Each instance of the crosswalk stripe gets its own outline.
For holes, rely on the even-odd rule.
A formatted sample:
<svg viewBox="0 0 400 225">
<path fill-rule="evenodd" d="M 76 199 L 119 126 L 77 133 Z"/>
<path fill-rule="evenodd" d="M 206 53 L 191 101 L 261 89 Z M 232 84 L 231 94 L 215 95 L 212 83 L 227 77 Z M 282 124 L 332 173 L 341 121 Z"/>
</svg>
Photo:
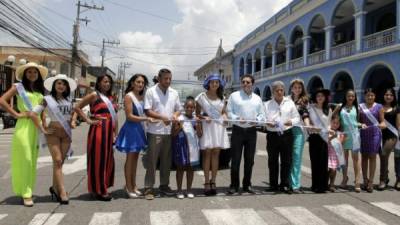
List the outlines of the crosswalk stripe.
<svg viewBox="0 0 400 225">
<path fill-rule="evenodd" d="M 150 219 L 151 225 L 182 225 L 184 224 L 180 216 L 178 211 L 154 211 L 150 212 Z"/>
<path fill-rule="evenodd" d="M 29 224 L 30 225 L 56 225 L 62 220 L 65 215 L 65 213 L 56 213 L 52 214 L 48 213 L 39 213 L 41 214 L 36 214 Z"/>
<path fill-rule="evenodd" d="M 384 210 L 397 216 L 400 216 L 400 205 L 395 204 L 391 202 L 372 202 L 370 203 Z"/>
<path fill-rule="evenodd" d="M 300 225 L 318 225 L 327 224 L 326 222 L 321 219 L 305 208 L 303 207 L 291 206 L 289 207 L 275 207 L 275 209 L 293 224 Z"/>
<path fill-rule="evenodd" d="M 350 205 L 346 204 L 342 204 L 338 205 L 325 205 L 324 207 L 343 218 L 352 223 L 356 225 L 381 225 L 386 224 L 379 220 L 357 209 Z"/>
<path fill-rule="evenodd" d="M 265 222 L 266 220 L 267 222 L 267 224 L 270 225 L 285 225 L 290 224 L 288 220 L 281 216 L 278 212 L 270 210 L 265 211 L 261 210 L 257 210 L 257 214 L 261 216 Z"/>
<path fill-rule="evenodd" d="M 122 213 L 120 212 L 113 212 L 103 213 L 97 212 L 96 214 L 95 212 L 89 224 L 90 225 L 119 225 Z"/>
<path fill-rule="evenodd" d="M 267 223 L 252 209 L 248 209 L 244 208 L 246 209 L 203 209 L 202 211 L 203 213 L 206 217 L 210 225 L 266 225 Z"/>
<path fill-rule="evenodd" d="M 0 214 L 0 220 L 1 220 L 9 215 L 7 214 Z"/>
</svg>

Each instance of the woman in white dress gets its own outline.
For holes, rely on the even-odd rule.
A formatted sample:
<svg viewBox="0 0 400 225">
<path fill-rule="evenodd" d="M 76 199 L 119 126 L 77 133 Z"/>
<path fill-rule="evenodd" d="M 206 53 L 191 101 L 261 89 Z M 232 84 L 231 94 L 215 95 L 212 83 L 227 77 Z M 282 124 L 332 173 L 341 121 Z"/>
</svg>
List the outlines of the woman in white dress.
<svg viewBox="0 0 400 225">
<path fill-rule="evenodd" d="M 226 129 L 224 125 L 224 120 L 226 120 L 225 103 L 223 95 L 225 82 L 217 75 L 210 75 L 204 82 L 203 87 L 208 91 L 200 93 L 196 98 L 196 115 L 203 120 L 202 124 L 203 128 L 203 134 L 200 140 L 200 147 L 202 151 L 202 160 L 205 179 L 204 190 L 205 195 L 216 195 L 216 185 L 215 183 L 219 165 L 219 154 L 221 149 L 225 149 L 230 147 L 229 141 Z M 211 180 L 209 177 L 211 169 Z"/>
</svg>

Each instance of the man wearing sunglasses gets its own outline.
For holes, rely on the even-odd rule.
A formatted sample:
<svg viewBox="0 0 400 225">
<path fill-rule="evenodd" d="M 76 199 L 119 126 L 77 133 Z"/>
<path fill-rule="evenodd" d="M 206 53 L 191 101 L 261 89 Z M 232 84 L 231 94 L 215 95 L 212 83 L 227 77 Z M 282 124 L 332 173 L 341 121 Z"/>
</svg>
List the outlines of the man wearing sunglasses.
<svg viewBox="0 0 400 225">
<path fill-rule="evenodd" d="M 253 93 L 254 78 L 250 75 L 245 75 L 241 77 L 241 90 L 235 92 L 231 94 L 228 100 L 227 109 L 228 118 L 234 120 L 232 129 L 231 142 L 231 152 L 232 156 L 231 169 L 231 183 L 228 194 L 239 194 L 240 178 L 240 173 L 239 175 L 242 152 L 244 156 L 244 175 L 242 185 L 242 191 L 253 194 L 255 193 L 251 186 L 251 179 L 257 140 L 257 132 L 256 128 L 257 122 L 261 122 L 265 121 L 265 112 L 262 100 L 257 94 Z"/>
</svg>

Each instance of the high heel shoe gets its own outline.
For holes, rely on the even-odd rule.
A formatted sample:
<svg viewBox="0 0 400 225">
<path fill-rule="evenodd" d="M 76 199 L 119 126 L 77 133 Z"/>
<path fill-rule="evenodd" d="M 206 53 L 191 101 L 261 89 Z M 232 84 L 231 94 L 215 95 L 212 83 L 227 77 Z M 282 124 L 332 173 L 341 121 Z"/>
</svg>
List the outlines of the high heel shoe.
<svg viewBox="0 0 400 225">
<path fill-rule="evenodd" d="M 56 193 L 55 189 L 51 186 L 50 188 L 49 186 L 49 191 L 51 195 L 51 199 L 54 200 L 54 197 L 58 203 L 59 202 L 62 205 L 68 205 L 69 203 L 69 199 L 63 199 Z"/>
<path fill-rule="evenodd" d="M 135 190 L 132 192 L 129 191 L 127 187 L 125 187 L 125 191 L 127 194 L 129 198 L 136 198 L 141 195 L 143 194 L 139 191 L 137 190 Z"/>
<path fill-rule="evenodd" d="M 355 183 L 355 188 L 354 189 L 356 193 L 360 193 L 361 191 L 360 184 L 359 183 Z"/>
<path fill-rule="evenodd" d="M 368 182 L 367 191 L 368 193 L 372 193 L 373 191 L 373 187 L 374 189 L 373 184 L 373 182 L 371 181 Z"/>
<path fill-rule="evenodd" d="M 349 178 L 348 177 L 347 175 L 346 177 L 344 177 L 342 182 L 339 187 L 342 189 L 346 189 L 347 187 L 347 183 Z"/>
<path fill-rule="evenodd" d="M 207 196 L 211 196 L 212 195 L 212 191 L 210 187 L 210 183 L 204 183 L 204 194 Z"/>
<path fill-rule="evenodd" d="M 33 207 L 34 203 L 32 199 L 33 198 L 23 198 L 23 205 L 26 207 Z"/>
<path fill-rule="evenodd" d="M 211 195 L 217 195 L 216 184 L 215 182 L 211 182 L 211 179 L 210 181 Z"/>
<path fill-rule="evenodd" d="M 398 191 L 400 191 L 400 179 L 397 179 L 394 185 L 394 188 Z"/>
<path fill-rule="evenodd" d="M 93 196 L 96 200 L 101 201 L 111 201 L 112 199 L 112 197 L 108 194 L 104 195 L 94 194 Z"/>
</svg>

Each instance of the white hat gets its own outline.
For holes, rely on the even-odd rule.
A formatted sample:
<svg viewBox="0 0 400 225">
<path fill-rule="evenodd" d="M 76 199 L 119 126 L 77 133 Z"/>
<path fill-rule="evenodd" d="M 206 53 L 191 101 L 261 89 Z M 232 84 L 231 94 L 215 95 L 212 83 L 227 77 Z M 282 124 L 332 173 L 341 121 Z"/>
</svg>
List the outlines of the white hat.
<svg viewBox="0 0 400 225">
<path fill-rule="evenodd" d="M 43 80 L 47 77 L 48 73 L 48 69 L 45 67 L 37 64 L 33 62 L 29 62 L 29 63 L 19 66 L 16 70 L 16 78 L 18 81 L 22 81 L 23 76 L 26 69 L 34 67 L 33 68 L 39 69 L 38 70 L 39 72 L 42 77 Z"/>
<path fill-rule="evenodd" d="M 64 80 L 68 82 L 70 89 L 71 93 L 72 92 L 77 88 L 77 83 L 71 78 L 67 77 L 67 75 L 63 74 L 57 74 L 56 76 L 47 78 L 44 82 L 44 86 L 46 89 L 47 90 L 51 92 L 54 81 L 59 80 Z"/>
</svg>

